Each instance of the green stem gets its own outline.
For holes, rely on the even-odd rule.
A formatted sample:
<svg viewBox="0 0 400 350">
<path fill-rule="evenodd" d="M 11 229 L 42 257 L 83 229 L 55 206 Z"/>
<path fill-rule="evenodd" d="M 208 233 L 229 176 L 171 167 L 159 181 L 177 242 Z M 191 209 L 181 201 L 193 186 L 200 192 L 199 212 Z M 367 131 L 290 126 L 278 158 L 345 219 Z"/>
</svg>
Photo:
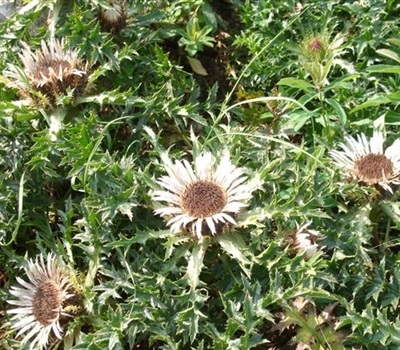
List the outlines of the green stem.
<svg viewBox="0 0 400 350">
<path fill-rule="evenodd" d="M 386 229 L 384 241 L 385 247 L 388 245 L 389 241 L 390 227 L 391 222 L 392 221 L 388 220 Z"/>
<path fill-rule="evenodd" d="M 325 109 L 324 98 L 323 88 L 320 85 L 318 88 L 318 94 L 320 102 L 321 110 L 322 117 L 326 128 L 326 132 L 328 141 L 330 141 L 331 136 L 330 127 L 328 121 L 328 120 Z"/>
<path fill-rule="evenodd" d="M 14 241 L 17 236 L 22 222 L 23 216 L 24 191 L 24 187 L 25 179 L 24 181 L 25 175 L 25 170 L 22 175 L 19 183 L 18 196 L 18 204 L 17 221 L 11 238 L 9 242 L 8 243 L 4 243 L 3 246 L 8 246 Z"/>
<path fill-rule="evenodd" d="M 53 11 L 53 15 L 49 28 L 50 38 L 54 38 L 55 37 L 56 25 L 59 18 L 60 12 L 61 9 L 64 3 L 64 0 L 59 0 L 54 4 Z"/>
<path fill-rule="evenodd" d="M 90 289 L 93 287 L 94 283 L 100 263 L 100 258 L 102 250 L 101 243 L 98 230 L 99 226 L 97 219 L 97 214 L 93 212 L 89 212 L 86 217 L 88 227 L 85 228 L 90 230 L 91 238 L 91 246 L 92 248 L 88 270 L 85 280 L 85 288 Z"/>
<path fill-rule="evenodd" d="M 89 264 L 88 271 L 85 281 L 85 287 L 88 289 L 92 288 L 94 284 L 94 282 L 100 262 L 101 247 L 97 233 L 97 229 L 96 232 L 93 236 L 93 244 L 94 250 Z"/>
</svg>

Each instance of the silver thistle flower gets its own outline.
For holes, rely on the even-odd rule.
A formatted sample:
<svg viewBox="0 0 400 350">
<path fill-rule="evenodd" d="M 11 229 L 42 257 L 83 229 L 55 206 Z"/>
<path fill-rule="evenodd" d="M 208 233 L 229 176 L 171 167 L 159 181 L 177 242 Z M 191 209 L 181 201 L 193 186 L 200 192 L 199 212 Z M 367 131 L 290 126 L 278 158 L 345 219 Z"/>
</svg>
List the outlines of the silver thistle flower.
<svg viewBox="0 0 400 350">
<path fill-rule="evenodd" d="M 23 43 L 24 48 L 19 56 L 23 65 L 23 69 L 11 64 L 8 65 L 8 69 L 4 71 L 4 76 L 10 79 L 9 87 L 17 88 L 22 97 L 30 100 L 39 105 L 54 105 L 60 97 L 72 92 L 73 96 L 83 92 L 87 86 L 88 80 L 88 64 L 79 59 L 77 50 L 63 50 L 64 43 L 52 38 L 47 45 L 43 40 L 40 47 L 42 48 L 34 53 L 27 44 Z"/>
<path fill-rule="evenodd" d="M 253 188 L 246 183 L 247 177 L 243 176 L 243 171 L 232 164 L 228 154 L 224 153 L 217 165 L 211 153 L 206 152 L 194 158 L 194 170 L 186 160 L 172 162 L 165 156 L 164 163 L 168 176 L 163 176 L 157 181 L 165 190 L 154 191 L 153 200 L 167 203 L 167 206 L 155 210 L 155 213 L 163 217 L 167 216 L 172 217 L 167 224 L 170 228 L 171 232 L 175 233 L 186 229 L 189 224 L 193 235 L 199 239 L 205 234 L 216 235 L 224 225 L 236 225 L 235 216 L 240 210 L 247 206 L 246 202 L 250 199 Z"/>
<path fill-rule="evenodd" d="M 10 294 L 17 298 L 13 300 L 7 300 L 8 303 L 17 307 L 6 312 L 15 316 L 11 317 L 11 328 L 18 330 L 17 337 L 24 333 L 28 333 L 21 339 L 21 344 L 27 344 L 30 340 L 30 350 L 38 347 L 41 349 L 47 346 L 51 333 L 58 339 L 62 339 L 62 328 L 60 324 L 60 316 L 70 316 L 63 311 L 63 303 L 75 295 L 70 292 L 73 288 L 69 281 L 69 275 L 60 265 L 58 261 L 52 254 L 48 254 L 46 263 L 43 255 L 38 256 L 35 260 L 29 260 L 26 272 L 29 282 L 28 282 L 16 276 L 17 281 L 21 287 L 10 287 Z"/>
<path fill-rule="evenodd" d="M 384 139 L 382 132 L 378 131 L 374 131 L 373 135 L 369 142 L 363 132 L 355 138 L 349 136 L 345 137 L 346 143 L 339 144 L 343 151 L 334 150 L 329 153 L 338 167 L 344 169 L 346 173 L 360 182 L 370 186 L 379 186 L 390 193 L 394 192 L 392 186 L 400 184 L 400 139 L 398 139 L 389 147 L 384 151 L 383 147 Z"/>
</svg>

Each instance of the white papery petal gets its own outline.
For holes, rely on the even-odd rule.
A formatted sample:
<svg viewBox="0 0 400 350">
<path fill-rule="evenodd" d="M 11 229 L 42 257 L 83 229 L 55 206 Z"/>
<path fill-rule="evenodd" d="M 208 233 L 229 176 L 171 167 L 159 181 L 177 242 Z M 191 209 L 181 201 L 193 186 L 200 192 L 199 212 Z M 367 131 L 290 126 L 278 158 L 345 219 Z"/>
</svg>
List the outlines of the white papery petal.
<svg viewBox="0 0 400 350">
<path fill-rule="evenodd" d="M 248 204 L 236 202 L 231 202 L 233 203 L 228 203 L 225 208 L 225 209 L 227 212 L 236 213 L 240 212 L 240 210 L 248 206 L 246 205 Z"/>
<path fill-rule="evenodd" d="M 206 220 L 207 224 L 210 229 L 212 235 L 215 235 L 216 233 L 216 229 L 213 218 L 212 217 L 208 217 L 204 220 Z"/>
<path fill-rule="evenodd" d="M 154 212 L 158 215 L 162 216 L 174 214 L 182 214 L 183 212 L 181 208 L 179 207 L 167 207 L 165 208 L 160 208 L 155 210 Z"/>
<path fill-rule="evenodd" d="M 165 188 L 174 193 L 180 193 L 185 189 L 185 185 L 175 180 L 176 181 L 172 181 L 171 177 L 163 176 L 156 182 L 160 185 Z"/>
<path fill-rule="evenodd" d="M 399 168 L 400 158 L 400 139 L 397 139 L 391 146 L 386 149 L 385 154 L 386 157 L 392 160 L 392 161 L 397 168 Z"/>
<path fill-rule="evenodd" d="M 363 150 L 362 155 L 368 154 L 371 153 L 370 148 L 370 144 L 368 142 L 364 133 L 358 136 L 360 136 L 360 141 L 362 142 L 359 142 L 360 149 L 362 149 Z"/>
<path fill-rule="evenodd" d="M 378 131 L 374 131 L 373 135 L 370 141 L 370 145 L 371 153 L 378 154 L 384 154 L 383 149 L 383 144 L 384 140 L 383 133 Z"/>
<path fill-rule="evenodd" d="M 200 239 L 201 239 L 202 235 L 202 221 L 204 220 L 198 219 L 195 222 L 195 231 L 194 229 L 197 238 Z"/>
</svg>

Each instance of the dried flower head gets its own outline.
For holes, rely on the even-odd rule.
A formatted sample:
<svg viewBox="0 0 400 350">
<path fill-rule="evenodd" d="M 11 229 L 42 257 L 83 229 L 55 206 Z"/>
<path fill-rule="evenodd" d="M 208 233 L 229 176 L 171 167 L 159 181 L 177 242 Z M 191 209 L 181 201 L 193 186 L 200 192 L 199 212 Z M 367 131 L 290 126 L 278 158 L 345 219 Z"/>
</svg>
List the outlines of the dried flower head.
<svg viewBox="0 0 400 350">
<path fill-rule="evenodd" d="M 309 259 L 317 253 L 318 249 L 318 245 L 316 242 L 318 235 L 319 237 L 319 231 L 307 229 L 312 223 L 308 223 L 300 227 L 296 223 L 297 227 L 297 231 L 290 235 L 288 243 L 291 248 L 296 252 L 301 254 L 304 253 L 306 259 Z"/>
<path fill-rule="evenodd" d="M 235 216 L 241 209 L 247 206 L 246 201 L 251 198 L 252 188 L 246 182 L 247 178 L 243 175 L 243 171 L 232 164 L 228 154 L 224 153 L 217 166 L 211 154 L 207 152 L 194 158 L 194 171 L 186 160 L 173 162 L 166 158 L 164 162 L 168 176 L 163 176 L 157 181 L 165 190 L 154 192 L 152 200 L 166 202 L 168 206 L 154 210 L 156 214 L 163 216 L 173 216 L 167 223 L 173 233 L 186 229 L 190 224 L 192 233 L 199 239 L 204 235 L 214 235 L 227 225 L 236 225 Z"/>
<path fill-rule="evenodd" d="M 378 186 L 393 194 L 393 187 L 400 184 L 400 139 L 398 139 L 389 147 L 384 151 L 383 149 L 384 137 L 381 131 L 374 131 L 372 138 L 368 142 L 366 136 L 362 133 L 355 138 L 349 136 L 345 137 L 346 143 L 339 144 L 343 151 L 334 150 L 329 153 L 337 166 L 345 170 L 347 174 L 356 179 L 362 184 L 378 188 Z"/>
<path fill-rule="evenodd" d="M 88 64 L 79 59 L 77 50 L 63 50 L 64 43 L 52 38 L 47 45 L 43 40 L 41 44 L 41 49 L 33 53 L 28 45 L 23 43 L 24 48 L 19 56 L 23 65 L 23 69 L 11 64 L 3 74 L 11 80 L 9 87 L 14 87 L 18 89 L 22 97 L 33 101 L 37 104 L 46 106 L 53 105 L 58 101 L 60 97 L 67 95 L 74 97 L 84 91 L 87 86 L 88 80 Z"/>
<path fill-rule="evenodd" d="M 69 316 L 64 310 L 68 299 L 76 297 L 74 290 L 69 280 L 69 274 L 60 264 L 52 254 L 48 254 L 46 263 L 42 254 L 34 260 L 29 260 L 26 272 L 29 282 L 17 277 L 16 278 L 21 287 L 10 287 L 10 293 L 19 299 L 13 300 L 7 300 L 8 303 L 17 307 L 6 312 L 14 315 L 11 319 L 11 328 L 18 330 L 17 337 L 24 333 L 27 333 L 21 341 L 23 345 L 30 341 L 30 349 L 38 348 L 43 349 L 49 342 L 50 337 L 54 335 L 57 339 L 62 339 L 62 328 L 60 324 L 60 318 L 63 316 Z"/>
<path fill-rule="evenodd" d="M 105 8 L 106 7 L 100 7 L 99 17 L 102 25 L 105 29 L 111 31 L 109 32 L 114 32 L 119 30 L 124 27 L 125 27 L 126 23 L 127 16 L 126 1 L 124 0 L 109 0 L 109 7 Z"/>
</svg>

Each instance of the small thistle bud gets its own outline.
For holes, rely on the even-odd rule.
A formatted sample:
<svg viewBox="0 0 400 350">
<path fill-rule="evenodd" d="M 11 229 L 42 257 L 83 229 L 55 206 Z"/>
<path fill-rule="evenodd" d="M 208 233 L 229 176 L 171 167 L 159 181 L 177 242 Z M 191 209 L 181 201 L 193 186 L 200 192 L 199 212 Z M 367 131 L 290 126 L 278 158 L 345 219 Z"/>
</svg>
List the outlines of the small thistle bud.
<svg viewBox="0 0 400 350">
<path fill-rule="evenodd" d="M 314 61 L 321 62 L 325 60 L 329 54 L 329 38 L 324 34 L 320 34 L 309 37 L 304 40 L 302 45 L 303 49 L 302 50 L 304 58 L 310 61 Z"/>
<path fill-rule="evenodd" d="M 323 43 L 317 38 L 313 38 L 308 44 L 308 49 L 315 52 L 319 51 L 323 49 Z"/>
<path fill-rule="evenodd" d="M 109 0 L 110 7 L 107 8 L 103 7 L 100 8 L 99 16 L 103 29 L 112 32 L 112 33 L 117 31 L 126 26 L 127 15 L 126 2 L 125 0 Z"/>
<path fill-rule="evenodd" d="M 288 244 L 296 253 L 300 254 L 304 253 L 307 260 L 316 254 L 319 248 L 318 244 L 316 243 L 319 232 L 315 230 L 309 230 L 308 227 L 312 223 L 308 223 L 300 227 L 298 227 L 297 231 L 290 235 L 288 239 Z"/>
</svg>

